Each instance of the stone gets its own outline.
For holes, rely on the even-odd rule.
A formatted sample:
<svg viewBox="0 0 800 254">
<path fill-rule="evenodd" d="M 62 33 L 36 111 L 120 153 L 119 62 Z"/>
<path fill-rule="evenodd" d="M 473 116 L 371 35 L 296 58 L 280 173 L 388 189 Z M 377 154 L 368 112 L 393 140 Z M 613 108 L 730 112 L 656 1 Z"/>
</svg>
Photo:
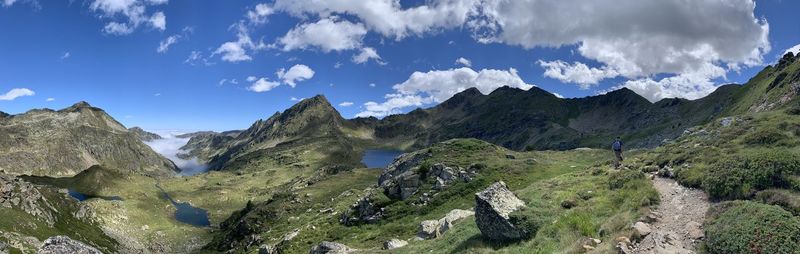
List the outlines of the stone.
<svg viewBox="0 0 800 254">
<path fill-rule="evenodd" d="M 720 124 L 724 127 L 730 127 L 733 122 L 733 118 L 731 117 L 727 117 L 720 119 Z"/>
<path fill-rule="evenodd" d="M 647 224 L 643 222 L 636 222 L 633 226 L 634 231 L 633 234 L 634 239 L 640 240 L 641 239 L 650 234 L 652 231 L 651 227 Z"/>
<path fill-rule="evenodd" d="M 426 220 L 421 222 L 418 228 L 418 231 L 417 236 L 421 238 L 422 239 L 431 239 L 436 238 L 440 236 L 440 234 L 439 227 L 440 229 L 439 221 L 435 220 Z"/>
<path fill-rule="evenodd" d="M 310 253 L 311 254 L 346 254 L 355 251 L 344 244 L 333 242 L 324 241 L 318 245 L 312 247 Z"/>
<path fill-rule="evenodd" d="M 383 244 L 383 249 L 388 250 L 399 248 L 407 245 L 408 243 L 407 241 L 396 239 L 392 239 L 385 241 Z"/>
<path fill-rule="evenodd" d="M 36 254 L 100 254 L 101 252 L 95 248 L 78 241 L 72 239 L 66 236 L 55 236 L 49 238 L 44 241 L 41 247 L 37 250 Z"/>
<path fill-rule="evenodd" d="M 266 244 L 261 244 L 263 245 L 259 246 L 258 251 L 259 254 L 275 254 L 276 252 L 274 248 L 270 245 Z"/>
<path fill-rule="evenodd" d="M 508 159 L 516 159 L 516 157 L 512 154 L 507 154 L 504 156 Z"/>
<path fill-rule="evenodd" d="M 702 228 L 702 224 L 699 223 L 694 221 L 688 222 L 685 226 L 686 231 L 689 238 L 697 240 L 697 239 L 701 239 L 704 237 L 704 233 Z"/>
<path fill-rule="evenodd" d="M 475 217 L 476 223 L 483 236 L 491 240 L 504 241 L 514 241 L 523 239 L 528 237 L 530 233 L 522 229 L 511 223 L 508 216 L 513 212 L 525 207 L 525 203 L 509 190 L 504 182 L 500 181 L 493 184 L 486 189 L 480 192 L 475 195 L 476 202 L 475 213 Z"/>
<path fill-rule="evenodd" d="M 560 203 L 561 207 L 566 209 L 570 209 L 576 206 L 577 206 L 577 202 L 573 199 L 569 199 L 562 201 L 561 204 Z"/>
</svg>

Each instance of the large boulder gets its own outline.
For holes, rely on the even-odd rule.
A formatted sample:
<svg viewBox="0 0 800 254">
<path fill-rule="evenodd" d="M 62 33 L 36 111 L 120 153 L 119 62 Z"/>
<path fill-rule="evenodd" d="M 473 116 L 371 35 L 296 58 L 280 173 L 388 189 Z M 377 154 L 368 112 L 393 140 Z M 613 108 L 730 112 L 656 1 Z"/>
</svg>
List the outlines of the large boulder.
<svg viewBox="0 0 800 254">
<path fill-rule="evenodd" d="M 323 242 L 316 246 L 313 246 L 309 254 L 345 254 L 353 252 L 354 250 L 343 244 L 334 242 L 323 241 Z"/>
<path fill-rule="evenodd" d="M 526 238 L 529 233 L 524 229 L 520 228 L 509 220 L 509 215 L 513 212 L 525 207 L 525 203 L 509 190 L 504 182 L 500 181 L 493 184 L 486 189 L 476 194 L 475 220 L 478 227 L 484 237 L 498 241 L 514 241 Z"/>
<path fill-rule="evenodd" d="M 372 195 L 371 193 L 361 198 L 349 208 L 346 212 L 342 213 L 340 218 L 340 222 L 344 225 L 350 226 L 355 225 L 362 223 L 375 223 L 384 215 L 383 208 L 379 208 L 374 205 L 372 201 Z"/>
<path fill-rule="evenodd" d="M 73 240 L 66 236 L 55 236 L 49 238 L 45 240 L 42 246 L 37 250 L 37 254 L 100 254 L 101 252 L 95 248 L 78 241 Z"/>
</svg>

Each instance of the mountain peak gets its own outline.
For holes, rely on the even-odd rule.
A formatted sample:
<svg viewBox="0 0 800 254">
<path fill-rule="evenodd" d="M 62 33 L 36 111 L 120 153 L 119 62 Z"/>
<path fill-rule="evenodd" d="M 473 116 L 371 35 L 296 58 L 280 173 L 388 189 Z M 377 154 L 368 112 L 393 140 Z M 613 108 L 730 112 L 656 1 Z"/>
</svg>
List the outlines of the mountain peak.
<svg viewBox="0 0 800 254">
<path fill-rule="evenodd" d="M 67 108 L 65 108 L 59 111 L 66 112 L 74 112 L 84 108 L 91 109 L 95 109 L 95 108 L 85 101 L 80 101 Z"/>
</svg>

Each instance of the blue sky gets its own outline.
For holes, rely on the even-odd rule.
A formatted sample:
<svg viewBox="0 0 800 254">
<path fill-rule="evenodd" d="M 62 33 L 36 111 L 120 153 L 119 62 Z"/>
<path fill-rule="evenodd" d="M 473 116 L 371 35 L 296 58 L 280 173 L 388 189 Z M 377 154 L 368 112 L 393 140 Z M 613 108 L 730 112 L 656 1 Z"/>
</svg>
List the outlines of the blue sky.
<svg viewBox="0 0 800 254">
<path fill-rule="evenodd" d="M 612 9 L 605 1 L 546 1 L 446 0 L 412 1 L 373 0 L 221 1 L 158 0 L 87 0 L 61 1 L 1 0 L 0 5 L 0 111 L 17 114 L 33 108 L 64 108 L 82 99 L 100 107 L 129 127 L 138 125 L 146 129 L 223 130 L 247 128 L 254 121 L 290 107 L 298 99 L 324 94 L 345 117 L 400 113 L 437 104 L 457 92 L 476 85 L 484 94 L 499 86 L 507 85 L 526 89 L 534 85 L 565 97 L 589 96 L 626 86 L 652 100 L 668 97 L 698 98 L 725 83 L 744 83 L 767 64 L 771 64 L 788 49 L 800 44 L 800 2 L 772 0 L 753 2 L 746 0 L 726 1 L 712 0 L 694 1 L 690 7 L 679 1 L 616 1 Z"/>
</svg>

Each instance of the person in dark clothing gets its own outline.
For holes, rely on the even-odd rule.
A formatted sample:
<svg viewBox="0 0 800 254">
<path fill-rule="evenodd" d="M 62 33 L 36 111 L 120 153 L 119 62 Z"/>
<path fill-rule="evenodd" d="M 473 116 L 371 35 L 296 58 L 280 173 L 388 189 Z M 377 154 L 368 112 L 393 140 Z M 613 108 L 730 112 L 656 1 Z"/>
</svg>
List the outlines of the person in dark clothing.
<svg viewBox="0 0 800 254">
<path fill-rule="evenodd" d="M 615 155 L 615 160 L 614 165 L 615 169 L 618 169 L 621 165 L 622 160 L 623 162 L 623 154 L 622 156 L 623 148 L 623 142 L 622 142 L 620 137 L 616 137 L 616 138 L 612 144 L 612 149 Z"/>
</svg>

